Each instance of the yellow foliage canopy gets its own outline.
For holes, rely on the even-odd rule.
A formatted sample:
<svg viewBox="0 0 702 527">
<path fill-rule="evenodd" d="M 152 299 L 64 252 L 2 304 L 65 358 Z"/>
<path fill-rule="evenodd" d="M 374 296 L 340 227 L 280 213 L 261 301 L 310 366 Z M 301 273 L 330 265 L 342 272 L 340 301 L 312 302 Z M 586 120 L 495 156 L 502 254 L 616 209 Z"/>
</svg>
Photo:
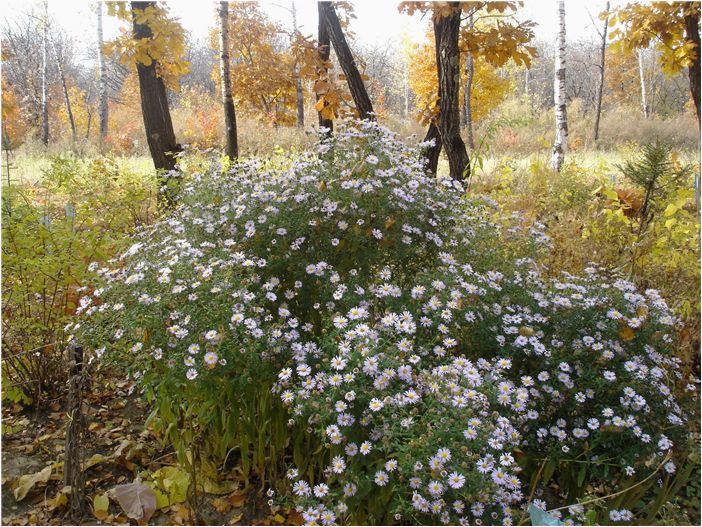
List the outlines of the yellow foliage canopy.
<svg viewBox="0 0 702 527">
<path fill-rule="evenodd" d="M 262 116 L 273 124 L 292 124 L 295 119 L 296 92 L 295 83 L 295 59 L 292 53 L 284 49 L 288 46 L 280 40 L 281 28 L 267 18 L 256 2 L 230 2 L 228 22 L 231 71 L 232 94 L 236 101 L 237 109 L 258 116 Z M 211 44 L 214 50 L 219 48 L 218 32 L 214 30 L 211 34 Z M 216 83 L 220 82 L 219 64 L 213 70 L 212 76 Z"/>
<path fill-rule="evenodd" d="M 2 108 L 2 139 L 3 145 L 9 148 L 13 148 L 19 145 L 22 141 L 27 131 L 26 120 L 22 118 L 20 106 L 15 93 L 9 86 L 3 76 L 2 81 L 2 100 L 1 104 Z"/>
<path fill-rule="evenodd" d="M 663 71 L 669 74 L 676 73 L 682 69 L 691 66 L 698 53 L 696 44 L 685 38 L 685 17 L 690 15 L 700 20 L 700 2 L 652 2 L 639 4 L 628 4 L 613 11 L 610 21 L 610 26 L 615 26 L 610 35 L 616 47 L 622 50 L 646 49 L 653 44 L 660 53 L 659 61 Z"/>
<path fill-rule="evenodd" d="M 127 7 L 127 2 L 107 2 L 109 14 L 127 22 L 129 27 L 121 28 L 121 34 L 114 40 L 103 45 L 103 49 L 106 55 L 116 54 L 119 58 L 120 63 L 134 67 L 138 63 L 149 67 L 153 62 L 157 62 L 157 73 L 162 78 L 167 87 L 173 90 L 179 90 L 179 78 L 188 73 L 190 64 L 185 58 L 186 47 L 184 30 L 179 22 L 169 14 L 167 6 L 158 4 L 142 10 L 135 10 L 133 14 Z M 132 33 L 132 19 L 138 23 L 147 25 L 151 30 L 153 36 L 149 38 L 135 39 Z"/>
<path fill-rule="evenodd" d="M 96 124 L 93 120 L 96 116 L 97 112 L 95 107 L 88 99 L 86 92 L 73 84 L 68 87 L 68 96 L 71 103 L 71 109 L 77 134 L 88 137 L 88 127 Z M 58 108 L 58 117 L 64 129 L 69 130 L 70 124 L 67 110 L 64 104 Z"/>
<path fill-rule="evenodd" d="M 522 2 L 506 1 L 495 1 L 485 2 L 474 1 L 470 2 L 400 2 L 399 11 L 412 15 L 416 10 L 423 13 L 431 11 L 434 19 L 450 15 L 458 8 L 465 14 L 464 18 L 472 20 L 472 23 L 464 23 L 461 32 L 460 46 L 462 51 L 470 51 L 473 55 L 496 67 L 501 67 L 511 59 L 518 65 L 530 66 L 532 57 L 537 56 L 535 47 L 528 45 L 534 37 L 533 28 L 536 24 L 531 21 L 517 22 L 514 18 L 517 8 Z"/>
<path fill-rule="evenodd" d="M 353 109 L 349 103 L 351 98 L 345 89 L 344 77 L 335 73 L 332 62 L 322 60 L 319 55 L 318 45 L 316 41 L 298 33 L 292 44 L 292 52 L 298 65 L 301 78 L 312 82 L 312 89 L 317 97 L 315 108 L 321 114 L 323 118 L 332 120 L 339 117 L 353 114 Z"/>
<path fill-rule="evenodd" d="M 410 52 L 409 71 L 409 84 L 417 100 L 416 104 L 419 111 L 419 121 L 426 126 L 438 113 L 438 82 L 434 39 L 431 32 L 423 44 L 415 46 Z M 471 106 L 473 122 L 477 122 L 481 120 L 507 96 L 511 88 L 510 80 L 499 77 L 494 66 L 489 63 L 479 54 L 474 60 L 474 71 L 471 92 Z M 464 101 L 465 82 L 460 84 L 459 100 Z M 461 55 L 461 64 L 465 63 L 465 51 Z"/>
</svg>

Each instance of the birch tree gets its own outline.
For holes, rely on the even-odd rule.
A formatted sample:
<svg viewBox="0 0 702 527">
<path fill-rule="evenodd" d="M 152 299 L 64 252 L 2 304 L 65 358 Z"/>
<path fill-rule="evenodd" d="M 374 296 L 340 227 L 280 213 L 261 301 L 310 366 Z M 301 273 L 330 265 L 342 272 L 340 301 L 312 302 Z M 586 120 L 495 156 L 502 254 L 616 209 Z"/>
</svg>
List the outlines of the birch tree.
<svg viewBox="0 0 702 527">
<path fill-rule="evenodd" d="M 226 1 L 220 1 L 218 13 L 220 21 L 219 50 L 220 48 L 220 78 L 221 98 L 224 112 L 225 122 L 226 152 L 230 159 L 233 160 L 238 158 L 237 123 L 231 88 L 230 68 L 229 57 L 228 9 L 229 3 Z"/>
<path fill-rule="evenodd" d="M 648 49 L 652 45 L 659 54 L 658 61 L 664 73 L 674 74 L 686 68 L 688 72 L 690 94 L 695 108 L 698 126 L 700 122 L 700 68 L 702 54 L 699 29 L 702 8 L 700 2 L 649 2 L 647 3 L 631 3 L 618 8 L 613 13 L 613 18 L 620 25 L 611 32 L 610 38 L 615 39 L 619 38 L 615 44 L 628 50 Z"/>
<path fill-rule="evenodd" d="M 300 65 L 296 63 L 295 68 L 296 94 L 297 104 L 297 128 L 304 129 L 304 97 L 300 72 Z M 293 25 L 293 30 L 294 34 L 298 34 L 297 14 L 295 2 L 292 0 L 291 10 Z"/>
<path fill-rule="evenodd" d="M 100 140 L 103 141 L 107 135 L 108 131 L 108 114 L 107 83 L 107 75 L 103 45 L 102 1 L 96 2 L 97 24 L 97 47 L 98 69 L 98 107 L 100 136 Z"/>
<path fill-rule="evenodd" d="M 42 133 L 41 137 L 43 145 L 48 145 L 49 137 L 48 99 L 48 4 L 45 0 L 44 5 L 44 17 L 42 25 L 42 63 L 41 86 L 41 105 Z"/>
<path fill-rule="evenodd" d="M 566 41 L 565 8 L 563 0 L 557 0 L 557 4 L 559 23 L 559 28 L 556 40 L 555 55 L 554 94 L 556 129 L 556 136 L 552 151 L 551 166 L 553 170 L 560 171 L 563 164 L 567 147 L 568 135 L 566 100 L 566 66 L 565 61 Z"/>
<path fill-rule="evenodd" d="M 642 111 L 644 118 L 649 118 L 649 108 L 650 108 L 647 97 L 646 80 L 645 75 L 644 52 L 643 48 L 637 51 L 637 55 L 639 78 L 641 99 L 641 103 Z"/>
<path fill-rule="evenodd" d="M 297 128 L 304 129 L 304 95 L 302 83 L 301 66 L 299 60 L 295 60 L 293 75 L 295 83 L 297 115 Z M 278 7 L 284 9 L 290 13 L 292 20 L 292 30 L 290 33 L 290 42 L 292 49 L 301 36 L 299 30 L 297 19 L 297 10 L 294 0 L 292 0 L 290 8 L 277 4 L 272 4 Z"/>
</svg>

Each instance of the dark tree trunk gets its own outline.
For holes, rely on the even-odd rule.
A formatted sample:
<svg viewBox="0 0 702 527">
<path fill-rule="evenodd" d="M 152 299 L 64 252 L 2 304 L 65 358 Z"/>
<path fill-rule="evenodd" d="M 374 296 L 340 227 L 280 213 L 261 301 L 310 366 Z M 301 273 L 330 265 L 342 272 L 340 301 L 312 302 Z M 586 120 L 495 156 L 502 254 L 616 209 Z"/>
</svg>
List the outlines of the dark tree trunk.
<svg viewBox="0 0 702 527">
<path fill-rule="evenodd" d="M 375 119 L 371 102 L 352 53 L 344 36 L 339 19 L 333 6 L 329 1 L 319 2 L 320 10 L 324 12 L 324 19 L 326 22 L 326 27 L 337 57 L 346 77 L 349 88 L 360 119 L 376 120 Z"/>
<path fill-rule="evenodd" d="M 229 53 L 228 24 L 228 2 L 222 1 L 219 6 L 220 28 L 220 37 L 219 41 L 220 49 L 220 75 L 221 95 L 224 112 L 225 122 L 226 148 L 226 152 L 231 161 L 238 158 L 237 124 L 231 88 Z"/>
<path fill-rule="evenodd" d="M 162 78 L 157 75 L 157 62 L 153 61 L 149 66 L 139 63 L 137 65 L 142 113 L 149 150 L 156 169 L 166 171 L 173 170 L 176 165 L 176 155 L 181 148 L 176 142 L 169 109 L 165 85 Z M 150 27 L 146 24 L 140 24 L 136 22 L 135 12 L 156 5 L 155 1 L 131 1 L 133 25 L 133 35 L 135 39 L 150 39 L 153 35 Z M 170 197 L 164 196 L 166 203 L 170 205 Z"/>
<path fill-rule="evenodd" d="M 70 100 L 65 72 L 63 65 L 63 55 L 59 53 L 55 40 L 50 36 L 51 45 L 57 62 L 57 66 L 62 85 L 62 87 L 67 114 L 72 134 L 72 139 L 73 143 L 76 143 L 77 137 L 76 127 Z"/>
<path fill-rule="evenodd" d="M 610 3 L 606 2 L 606 8 L 607 16 L 604 22 L 602 33 L 600 33 L 601 39 L 600 55 L 599 74 L 599 81 L 597 89 L 596 111 L 594 129 L 594 140 L 597 141 L 599 137 L 599 129 L 601 113 L 602 101 L 605 78 L 605 68 L 606 50 Z"/>
<path fill-rule="evenodd" d="M 325 63 L 329 61 L 330 53 L 330 40 L 329 33 L 327 29 L 326 14 L 321 2 L 316 5 L 318 5 L 318 49 L 320 60 Z M 320 128 L 328 128 L 330 135 L 333 130 L 333 120 L 324 118 L 321 112 L 318 113 L 319 124 Z M 316 99 L 320 100 L 320 95 L 317 93 Z M 326 70 L 324 70 L 321 74 L 326 75 Z"/>
<path fill-rule="evenodd" d="M 427 160 L 427 164 L 426 168 L 429 173 L 435 176 L 437 172 L 438 162 L 442 145 L 438 127 L 433 123 L 431 123 L 423 142 L 434 141 L 434 145 L 426 148 L 423 152 L 423 156 Z"/>
<path fill-rule="evenodd" d="M 470 176 L 469 157 L 465 145 L 460 135 L 459 108 L 458 102 L 459 96 L 460 69 L 459 50 L 458 43 L 461 18 L 461 11 L 455 2 L 451 4 L 456 4 L 451 15 L 440 17 L 435 14 L 434 23 L 435 40 L 437 53 L 439 109 L 438 126 L 442 144 L 449 161 L 450 178 L 461 181 Z"/>
<path fill-rule="evenodd" d="M 700 100 L 701 94 L 700 90 L 701 60 L 702 49 L 700 45 L 700 35 L 699 31 L 700 17 L 700 10 L 698 9 L 690 13 L 685 15 L 685 39 L 696 44 L 695 53 L 695 58 L 692 63 L 688 68 L 688 73 L 691 93 L 695 107 L 699 127 L 700 123 Z"/>
<path fill-rule="evenodd" d="M 87 119 L 85 137 L 86 142 L 89 138 L 91 129 L 92 119 L 92 115 L 93 117 L 92 111 L 88 109 L 87 112 Z"/>
</svg>

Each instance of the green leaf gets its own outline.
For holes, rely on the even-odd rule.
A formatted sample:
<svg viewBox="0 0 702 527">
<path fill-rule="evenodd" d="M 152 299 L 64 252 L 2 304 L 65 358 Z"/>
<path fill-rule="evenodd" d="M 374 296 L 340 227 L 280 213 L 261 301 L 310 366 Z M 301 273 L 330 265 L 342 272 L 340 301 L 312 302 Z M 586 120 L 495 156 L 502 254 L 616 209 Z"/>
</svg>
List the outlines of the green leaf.
<svg viewBox="0 0 702 527">
<path fill-rule="evenodd" d="M 664 212 L 664 216 L 667 217 L 673 216 L 679 209 L 679 207 L 675 204 L 670 203 L 666 208 Z"/>
<path fill-rule="evenodd" d="M 578 474 L 577 479 L 577 486 L 581 488 L 585 479 L 587 466 L 586 464 L 581 464 L 581 467 Z"/>
<path fill-rule="evenodd" d="M 557 463 L 554 459 L 549 460 L 544 469 L 542 476 L 542 482 L 545 484 L 549 482 L 555 471 L 557 467 Z"/>
<path fill-rule="evenodd" d="M 537 526 L 553 526 L 566 525 L 554 517 L 543 510 L 530 503 L 528 510 L 531 519 L 532 525 Z"/>
</svg>

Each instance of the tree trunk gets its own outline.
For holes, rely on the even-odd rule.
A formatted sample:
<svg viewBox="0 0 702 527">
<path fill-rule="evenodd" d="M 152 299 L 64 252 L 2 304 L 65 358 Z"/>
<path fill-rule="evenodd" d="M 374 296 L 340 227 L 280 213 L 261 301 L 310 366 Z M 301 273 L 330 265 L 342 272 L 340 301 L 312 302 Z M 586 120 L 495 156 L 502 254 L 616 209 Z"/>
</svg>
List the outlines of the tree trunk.
<svg viewBox="0 0 702 527">
<path fill-rule="evenodd" d="M 71 105 L 68 90 L 65 72 L 63 66 L 63 57 L 60 55 L 54 39 L 50 35 L 49 39 L 57 62 L 57 66 L 62 85 L 62 87 L 67 114 L 72 134 L 72 140 L 74 144 L 77 139 L 76 127 Z"/>
<path fill-rule="evenodd" d="M 524 92 L 526 98 L 529 99 L 530 93 L 530 70 L 527 66 L 525 70 Z"/>
<path fill-rule="evenodd" d="M 87 119 L 85 135 L 85 141 L 89 140 L 91 128 L 93 114 L 91 110 L 90 110 L 88 105 L 87 115 Z"/>
<path fill-rule="evenodd" d="M 640 89 L 641 96 L 642 112 L 645 118 L 649 118 L 649 106 L 648 104 L 644 70 L 644 50 L 640 49 L 637 53 L 639 71 Z"/>
<path fill-rule="evenodd" d="M 472 85 L 474 73 L 474 59 L 472 53 L 468 50 L 466 60 L 466 82 L 464 92 L 465 124 L 466 128 L 468 145 L 471 149 L 475 149 L 472 115 L 471 97 L 472 93 Z"/>
<path fill-rule="evenodd" d="M 464 88 L 463 100 L 460 103 L 460 127 L 465 129 L 467 121 L 467 113 L 468 109 L 467 108 L 468 102 L 465 90 Z M 465 72 L 467 76 L 467 71 L 468 65 L 466 59 L 466 68 Z"/>
<path fill-rule="evenodd" d="M 431 123 L 423 142 L 427 142 L 433 139 L 434 143 L 432 146 L 425 148 L 422 153 L 427 163 L 426 168 L 428 173 L 435 176 L 437 172 L 438 162 L 442 145 L 438 127 L 433 123 Z"/>
<path fill-rule="evenodd" d="M 555 50 L 556 60 L 554 80 L 554 94 L 556 125 L 556 136 L 552 153 L 551 165 L 554 171 L 560 171 L 564 160 L 567 147 L 568 135 L 566 100 L 566 75 L 565 52 L 566 42 L 565 9 L 563 0 L 557 0 L 559 23 L 559 28 Z"/>
<path fill-rule="evenodd" d="M 339 19 L 333 6 L 329 1 L 319 2 L 320 10 L 324 11 L 324 18 L 326 22 L 326 27 L 337 57 L 346 77 L 349 88 L 357 111 L 360 119 L 376 120 L 375 119 L 371 102 L 352 53 L 344 36 Z"/>
<path fill-rule="evenodd" d="M 594 128 L 594 140 L 596 143 L 599 138 L 599 130 L 603 93 L 605 81 L 605 69 L 606 51 L 610 4 L 608 0 L 605 9 L 607 13 L 604 23 L 602 33 L 600 34 L 601 38 L 599 74 L 599 80 L 597 88 L 596 103 L 596 110 Z"/>
<path fill-rule="evenodd" d="M 458 43 L 461 17 L 461 10 L 457 7 L 457 3 L 451 3 L 455 6 L 451 15 L 439 17 L 436 13 L 434 20 L 434 30 L 437 56 L 439 108 L 438 127 L 442 145 L 445 150 L 449 163 L 450 175 L 452 179 L 461 181 L 470 176 L 469 158 L 465 145 L 460 135 L 460 127 L 458 106 L 460 74 L 460 64 Z"/>
<path fill-rule="evenodd" d="M 297 67 L 296 84 L 297 108 L 297 128 L 302 129 L 304 128 L 304 99 L 302 85 L 302 81 L 299 72 L 299 66 Z"/>
<path fill-rule="evenodd" d="M 49 136 L 48 101 L 48 15 L 48 4 L 45 0 L 44 5 L 44 12 L 42 43 L 42 63 L 41 86 L 41 102 L 42 124 L 42 143 L 48 146 Z"/>
<path fill-rule="evenodd" d="M 410 87 L 409 86 L 409 66 L 406 62 L 404 65 L 403 89 L 404 101 L 404 120 L 408 122 L 410 113 L 409 108 Z"/>
<path fill-rule="evenodd" d="M 466 128 L 467 142 L 471 150 L 475 148 L 474 140 L 472 114 L 471 100 L 472 92 L 472 85 L 474 74 L 474 58 L 469 48 L 466 52 L 465 69 L 466 79 L 464 89 L 464 95 L 462 107 L 462 126 Z M 473 12 L 469 16 L 469 29 L 472 30 L 474 26 L 473 19 Z"/>
<path fill-rule="evenodd" d="M 701 93 L 700 89 L 701 63 L 701 58 L 702 50 L 699 31 L 700 17 L 700 10 L 696 9 L 690 14 L 686 14 L 684 19 L 685 23 L 685 39 L 696 44 L 695 54 L 695 58 L 688 68 L 688 74 L 691 93 L 696 112 L 699 127 L 700 123 L 700 101 Z"/>
<path fill-rule="evenodd" d="M 165 85 L 162 78 L 157 75 L 158 61 L 154 61 L 148 66 L 137 62 L 137 70 L 139 82 L 142 113 L 149 150 L 156 169 L 167 171 L 175 169 L 176 163 L 176 155 L 180 150 L 180 146 L 176 142 L 171 119 Z M 137 23 L 135 12 L 157 5 L 155 1 L 131 1 L 133 28 L 133 35 L 136 40 L 153 38 L 152 29 L 146 24 Z M 166 206 L 174 205 L 172 199 L 166 188 L 166 185 L 162 185 L 161 198 Z"/>
<path fill-rule="evenodd" d="M 229 53 L 228 24 L 228 1 L 221 1 L 219 6 L 220 28 L 220 36 L 219 40 L 220 52 L 220 79 L 221 95 L 225 120 L 226 152 L 231 161 L 238 158 L 238 151 L 237 128 L 235 111 L 231 89 Z"/>
<path fill-rule="evenodd" d="M 295 67 L 296 86 L 297 108 L 297 126 L 300 130 L 304 128 L 304 99 L 302 85 L 302 80 L 300 74 L 300 67 L 297 63 Z M 298 34 L 297 16 L 295 3 L 293 0 L 291 10 L 293 21 L 293 28 L 294 34 Z"/>
<path fill-rule="evenodd" d="M 329 62 L 330 52 L 330 40 L 329 33 L 327 29 L 326 12 L 323 8 L 322 3 L 318 1 L 318 51 L 320 60 L 324 63 Z M 320 111 L 318 114 L 319 127 L 322 128 L 327 129 L 329 134 L 333 133 L 333 120 L 324 118 Z M 327 71 L 325 67 L 323 71 L 319 72 L 321 76 L 326 76 Z M 317 93 L 316 98 L 317 102 L 321 97 Z"/>
<path fill-rule="evenodd" d="M 102 49 L 103 43 L 102 8 L 102 0 L 97 1 L 97 42 L 98 46 L 97 53 L 98 58 L 99 106 L 100 140 L 103 141 L 107 135 L 108 131 L 108 110 L 107 87 L 107 75 L 104 54 Z"/>
</svg>

